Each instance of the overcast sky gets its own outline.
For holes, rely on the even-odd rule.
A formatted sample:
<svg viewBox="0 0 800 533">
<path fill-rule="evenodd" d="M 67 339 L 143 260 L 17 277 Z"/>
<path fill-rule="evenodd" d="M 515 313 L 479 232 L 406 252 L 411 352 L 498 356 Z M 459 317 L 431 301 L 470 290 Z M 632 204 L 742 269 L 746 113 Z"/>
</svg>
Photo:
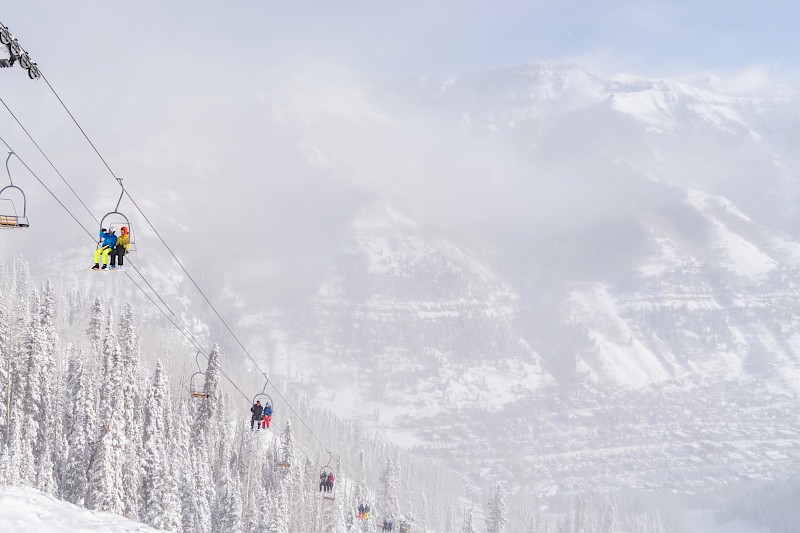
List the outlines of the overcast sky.
<svg viewBox="0 0 800 533">
<path fill-rule="evenodd" d="M 492 2 L 453 0 L 389 2 L 358 1 L 322 2 L 252 1 L 224 2 L 75 0 L 68 2 L 28 0 L 4 6 L 3 22 L 12 28 L 41 64 L 51 70 L 71 59 L 79 67 L 86 61 L 105 61 L 106 68 L 118 71 L 132 61 L 208 60 L 208 71 L 218 70 L 219 62 L 227 59 L 244 68 L 264 69 L 288 61 L 318 60 L 340 63 L 360 73 L 385 77 L 412 75 L 447 75 L 532 61 L 575 60 L 586 68 L 660 76 L 700 71 L 731 71 L 761 64 L 783 74 L 797 74 L 796 55 L 800 47 L 800 4 L 790 0 L 751 1 L 689 0 L 685 1 L 503 0 Z"/>
</svg>

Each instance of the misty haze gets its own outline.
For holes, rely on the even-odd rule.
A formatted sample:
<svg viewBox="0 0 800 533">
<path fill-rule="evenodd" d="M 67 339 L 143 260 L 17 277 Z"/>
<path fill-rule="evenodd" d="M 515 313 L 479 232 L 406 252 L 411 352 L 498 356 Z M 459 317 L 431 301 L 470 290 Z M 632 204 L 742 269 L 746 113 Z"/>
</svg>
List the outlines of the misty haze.
<svg viewBox="0 0 800 533">
<path fill-rule="evenodd" d="M 12 187 L 0 196 L 0 531 L 178 531 L 182 532 L 683 533 L 800 532 L 800 151 L 800 82 L 788 51 L 800 8 L 786 4 L 758 10 L 729 5 L 724 24 L 709 7 L 623 2 L 575 13 L 554 2 L 483 7 L 450 2 L 388 6 L 195 5 L 186 1 L 112 7 L 86 0 L 65 7 L 38 0 L 8 9 L 0 19 L 19 45 L 2 42 L 0 131 Z M 106 267 L 102 226 L 116 229 Z M 118 238 L 130 227 L 132 247 Z"/>
</svg>

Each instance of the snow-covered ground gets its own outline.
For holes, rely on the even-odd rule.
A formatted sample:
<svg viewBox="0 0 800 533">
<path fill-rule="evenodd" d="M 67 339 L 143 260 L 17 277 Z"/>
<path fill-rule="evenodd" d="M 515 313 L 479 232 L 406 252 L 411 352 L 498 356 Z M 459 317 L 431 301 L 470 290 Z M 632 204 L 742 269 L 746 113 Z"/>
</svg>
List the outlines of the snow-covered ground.
<svg viewBox="0 0 800 533">
<path fill-rule="evenodd" d="M 712 511 L 692 511 L 687 514 L 683 531 L 686 533 L 767 533 L 768 529 L 764 528 L 757 528 L 749 525 L 745 522 L 738 520 L 731 521 L 723 524 L 717 524 Z"/>
<path fill-rule="evenodd" d="M 54 498 L 29 487 L 0 485 L 0 531 L 5 533 L 87 533 L 95 531 L 105 533 L 156 533 L 160 531 L 140 523 L 134 522 L 115 514 L 91 511 Z"/>
</svg>

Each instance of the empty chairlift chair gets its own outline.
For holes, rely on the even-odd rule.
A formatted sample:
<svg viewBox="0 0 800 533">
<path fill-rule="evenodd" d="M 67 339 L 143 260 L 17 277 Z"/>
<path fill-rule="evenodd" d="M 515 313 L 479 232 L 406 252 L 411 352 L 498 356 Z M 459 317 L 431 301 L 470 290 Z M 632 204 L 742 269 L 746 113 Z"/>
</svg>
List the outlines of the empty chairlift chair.
<svg viewBox="0 0 800 533">
<path fill-rule="evenodd" d="M 291 465 L 291 447 L 289 441 L 288 435 L 282 432 L 280 436 L 280 446 L 278 450 L 277 466 L 285 468 L 289 468 Z"/>
<path fill-rule="evenodd" d="M 11 176 L 9 165 L 9 161 L 14 152 L 9 152 L 6 162 L 7 173 L 10 184 L 0 189 L 0 229 L 15 229 L 28 228 L 29 224 L 26 212 L 27 206 L 26 197 L 23 190 L 15 185 Z M 12 198 L 15 190 L 21 199 L 22 210 L 22 214 L 20 215 Z"/>
<path fill-rule="evenodd" d="M 206 374 L 200 370 L 191 375 L 189 380 L 190 388 L 190 394 L 192 398 L 207 399 L 211 396 L 205 392 L 205 386 Z M 196 360 L 199 370 L 200 368 L 199 359 L 197 359 L 200 355 L 199 351 L 196 356 Z"/>
</svg>

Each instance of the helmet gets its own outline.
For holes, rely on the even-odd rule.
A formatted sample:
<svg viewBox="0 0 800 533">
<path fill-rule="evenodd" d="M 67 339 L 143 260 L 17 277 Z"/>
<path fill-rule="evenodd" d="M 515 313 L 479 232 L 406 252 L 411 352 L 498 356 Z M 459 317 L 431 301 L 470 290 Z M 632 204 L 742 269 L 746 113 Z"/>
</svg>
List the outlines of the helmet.
<svg viewBox="0 0 800 533">
<path fill-rule="evenodd" d="M 122 226 L 120 231 L 121 231 L 122 234 L 127 234 L 128 232 L 128 227 L 126 226 Z"/>
</svg>

